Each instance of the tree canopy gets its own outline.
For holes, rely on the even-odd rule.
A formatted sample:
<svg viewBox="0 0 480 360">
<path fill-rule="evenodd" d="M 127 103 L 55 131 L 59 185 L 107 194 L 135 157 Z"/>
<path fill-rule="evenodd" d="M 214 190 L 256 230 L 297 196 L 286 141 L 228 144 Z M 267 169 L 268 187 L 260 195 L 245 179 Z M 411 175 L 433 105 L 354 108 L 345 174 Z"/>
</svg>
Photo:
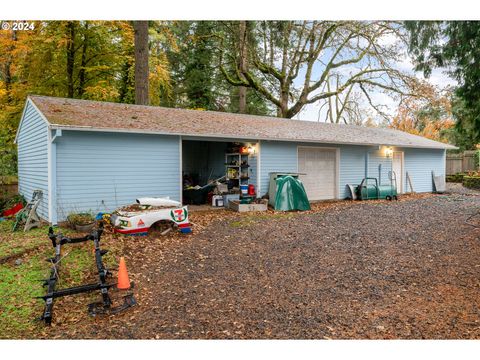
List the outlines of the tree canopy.
<svg viewBox="0 0 480 360">
<path fill-rule="evenodd" d="M 416 80 L 394 67 L 395 61 L 399 60 L 401 52 L 397 41 L 387 42 L 388 38 L 401 39 L 404 35 L 399 24 L 383 21 L 259 21 L 248 22 L 247 33 L 247 68 L 241 66 L 235 53 L 224 51 L 227 42 L 237 49 L 242 47 L 238 36 L 226 34 L 221 39 L 220 51 L 222 51 L 220 67 L 228 82 L 235 86 L 246 86 L 255 90 L 276 108 L 277 116 L 290 118 L 298 114 L 306 105 L 329 100 L 333 97 L 356 90 L 363 94 L 372 107 L 381 112 L 369 95 L 372 90 L 380 90 L 398 95 L 408 94 L 410 85 Z M 235 22 L 225 25 L 235 35 Z M 342 102 L 343 107 L 349 104 L 348 99 Z M 339 110 L 338 119 L 343 114 Z"/>
<path fill-rule="evenodd" d="M 446 68 L 452 77 L 458 81 L 459 85 L 454 92 L 452 101 L 453 105 L 453 114 L 456 119 L 456 125 L 457 133 L 454 137 L 457 144 L 463 148 L 473 148 L 480 140 L 480 23 L 476 21 L 409 21 L 404 24 L 410 33 L 409 49 L 416 62 L 416 69 L 424 72 L 425 76 L 429 76 L 434 68 Z"/>
</svg>

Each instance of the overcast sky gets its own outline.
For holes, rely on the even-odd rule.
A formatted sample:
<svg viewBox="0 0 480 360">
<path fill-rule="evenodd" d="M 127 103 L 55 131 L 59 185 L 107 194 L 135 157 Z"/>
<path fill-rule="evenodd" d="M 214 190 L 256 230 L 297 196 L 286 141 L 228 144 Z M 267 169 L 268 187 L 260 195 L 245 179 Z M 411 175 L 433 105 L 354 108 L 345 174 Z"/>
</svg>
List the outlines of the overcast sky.
<svg viewBox="0 0 480 360">
<path fill-rule="evenodd" d="M 425 80 L 441 89 L 442 89 L 448 86 L 453 86 L 458 85 L 456 81 L 447 75 L 445 69 L 434 69 L 430 77 Z M 384 111 L 393 116 L 395 113 L 398 105 L 398 101 L 396 101 L 380 91 L 376 91 L 371 94 L 372 100 L 376 103 L 386 105 L 388 110 Z M 305 106 L 303 110 L 293 118 L 297 119 L 313 121 L 318 121 L 319 116 L 320 104 L 312 104 Z M 398 69 L 414 75 L 420 79 L 424 79 L 423 73 L 418 72 L 414 72 L 412 60 L 406 52 L 404 55 L 404 60 L 398 63 Z M 364 106 L 371 109 L 365 100 Z M 320 119 L 324 119 L 325 116 L 323 112 Z M 371 111 L 374 112 L 373 108 Z"/>
</svg>

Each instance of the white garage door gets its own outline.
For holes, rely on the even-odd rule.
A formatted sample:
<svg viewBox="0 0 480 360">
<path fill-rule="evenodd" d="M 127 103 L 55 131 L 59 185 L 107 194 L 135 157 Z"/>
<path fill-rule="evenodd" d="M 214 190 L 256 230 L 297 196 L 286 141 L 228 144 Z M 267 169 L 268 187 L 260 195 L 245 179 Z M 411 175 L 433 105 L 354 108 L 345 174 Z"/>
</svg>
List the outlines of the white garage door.
<svg viewBox="0 0 480 360">
<path fill-rule="evenodd" d="M 336 198 L 336 149 L 326 149 L 311 147 L 298 147 L 298 172 L 307 174 L 300 176 L 300 178 L 304 185 L 309 200 L 319 200 L 332 199 Z"/>
</svg>

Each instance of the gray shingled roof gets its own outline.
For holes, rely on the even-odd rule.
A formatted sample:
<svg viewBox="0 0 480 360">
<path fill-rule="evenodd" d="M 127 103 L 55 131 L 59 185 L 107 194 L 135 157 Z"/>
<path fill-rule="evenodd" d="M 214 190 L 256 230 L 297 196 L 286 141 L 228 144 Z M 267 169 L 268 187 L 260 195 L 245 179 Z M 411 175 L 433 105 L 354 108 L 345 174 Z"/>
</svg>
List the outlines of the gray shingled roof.
<svg viewBox="0 0 480 360">
<path fill-rule="evenodd" d="M 84 100 L 39 96 L 29 96 L 31 100 L 43 114 L 53 128 L 74 129 L 87 129 L 120 132 L 152 133 L 207 137 L 220 137 L 232 139 L 273 140 L 364 145 L 382 145 L 406 147 L 445 149 L 451 149 L 456 148 L 451 145 L 435 141 L 393 129 L 364 127 L 351 125 L 343 125 L 260 116 L 207 111 L 177 109 L 152 106 L 144 106 Z"/>
</svg>

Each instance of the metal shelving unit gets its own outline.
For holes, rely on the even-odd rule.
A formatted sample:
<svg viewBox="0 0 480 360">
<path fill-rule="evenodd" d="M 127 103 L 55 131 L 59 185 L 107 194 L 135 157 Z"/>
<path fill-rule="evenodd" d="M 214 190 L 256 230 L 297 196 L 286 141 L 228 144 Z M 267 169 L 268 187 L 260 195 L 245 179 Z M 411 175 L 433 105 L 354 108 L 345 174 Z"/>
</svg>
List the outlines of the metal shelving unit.
<svg viewBox="0 0 480 360">
<path fill-rule="evenodd" d="M 225 153 L 226 178 L 228 180 L 234 180 L 237 182 L 235 187 L 239 187 L 237 188 L 240 189 L 240 185 L 248 184 L 249 176 L 248 170 L 250 165 L 248 164 L 249 158 L 249 154 L 233 153 Z"/>
</svg>

